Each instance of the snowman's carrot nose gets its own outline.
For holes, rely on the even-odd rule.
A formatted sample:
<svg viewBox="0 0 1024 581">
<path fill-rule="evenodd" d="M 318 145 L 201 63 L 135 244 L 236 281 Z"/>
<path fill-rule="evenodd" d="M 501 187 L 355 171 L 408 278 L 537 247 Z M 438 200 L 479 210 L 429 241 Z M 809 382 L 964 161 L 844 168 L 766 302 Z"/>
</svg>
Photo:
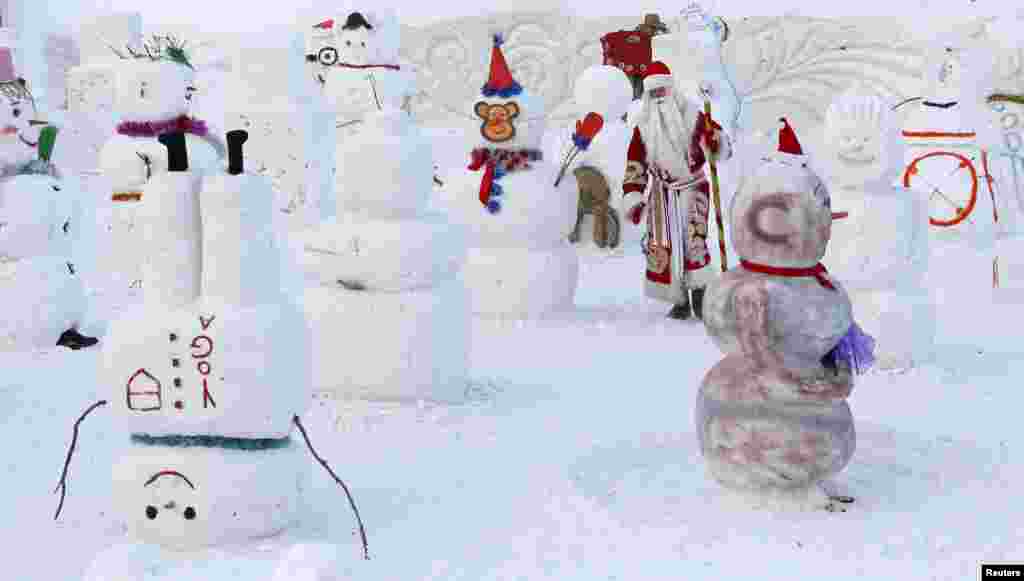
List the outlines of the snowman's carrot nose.
<svg viewBox="0 0 1024 581">
<path fill-rule="evenodd" d="M 833 212 L 831 215 L 832 219 L 835 220 L 847 218 L 849 215 L 849 213 L 844 211 L 845 212 Z"/>
</svg>

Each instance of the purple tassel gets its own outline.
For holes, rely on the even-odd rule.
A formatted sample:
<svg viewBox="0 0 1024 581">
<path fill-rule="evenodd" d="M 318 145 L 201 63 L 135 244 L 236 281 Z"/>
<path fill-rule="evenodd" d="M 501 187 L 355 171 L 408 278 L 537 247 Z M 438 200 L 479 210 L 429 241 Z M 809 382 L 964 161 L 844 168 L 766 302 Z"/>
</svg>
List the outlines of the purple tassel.
<svg viewBox="0 0 1024 581">
<path fill-rule="evenodd" d="M 862 374 L 868 371 L 875 363 L 874 351 L 876 342 L 871 336 L 866 333 L 854 322 L 847 332 L 839 342 L 823 359 L 823 363 L 826 367 L 835 368 L 839 362 L 845 363 L 847 367 L 857 374 Z"/>
<path fill-rule="evenodd" d="M 591 143 L 591 139 L 573 133 L 572 138 L 573 143 L 579 150 L 583 151 L 587 149 Z"/>
<path fill-rule="evenodd" d="M 183 116 L 168 120 L 154 122 L 146 121 L 142 122 L 126 121 L 119 124 L 116 129 L 118 134 L 134 137 L 156 137 L 164 133 L 180 131 L 203 137 L 207 135 L 208 129 L 204 121 Z"/>
</svg>

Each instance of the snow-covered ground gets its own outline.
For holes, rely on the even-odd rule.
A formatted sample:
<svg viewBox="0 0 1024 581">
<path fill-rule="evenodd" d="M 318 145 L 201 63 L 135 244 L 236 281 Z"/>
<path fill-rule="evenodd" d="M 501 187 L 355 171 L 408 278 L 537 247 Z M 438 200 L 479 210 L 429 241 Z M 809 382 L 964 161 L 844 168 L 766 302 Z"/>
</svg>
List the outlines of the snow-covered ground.
<svg viewBox="0 0 1024 581">
<path fill-rule="evenodd" d="M 932 278 L 939 306 L 938 363 L 902 374 L 872 373 L 860 378 L 850 400 L 857 421 L 858 447 L 850 466 L 833 482 L 836 491 L 858 498 L 848 513 L 783 513 L 751 509 L 735 502 L 705 475 L 694 432 L 693 408 L 700 380 L 720 356 L 699 323 L 665 320 L 666 306 L 642 298 L 642 257 L 631 225 L 621 257 L 584 252 L 576 313 L 539 321 L 476 321 L 468 402 L 455 406 L 375 404 L 318 399 L 304 421 L 320 451 L 350 484 L 367 527 L 372 561 L 362 561 L 354 522 L 341 490 L 317 468 L 305 530 L 324 534 L 348 556 L 340 578 L 363 580 L 551 579 L 570 580 L 739 579 L 975 579 L 979 562 L 1024 561 L 1024 507 L 1018 495 L 1024 476 L 1024 433 L 1019 428 L 1024 395 L 1014 379 L 1024 374 L 1024 352 L 1018 324 L 1024 308 L 990 302 L 988 260 L 970 259 L 976 271 L 964 272 L 951 247 L 933 246 Z M 98 350 L 0 356 L 0 435 L 5 442 L 7 473 L 0 486 L 10 502 L 0 528 L 5 580 L 77 580 L 98 550 L 124 540 L 122 520 L 111 509 L 109 464 L 128 438 L 112 428 L 109 412 L 100 409 L 84 423 L 61 522 L 52 521 L 58 497 L 53 494 L 76 416 L 107 393 L 95 381 Z M 243 566 L 223 578 L 255 579 Z"/>
</svg>

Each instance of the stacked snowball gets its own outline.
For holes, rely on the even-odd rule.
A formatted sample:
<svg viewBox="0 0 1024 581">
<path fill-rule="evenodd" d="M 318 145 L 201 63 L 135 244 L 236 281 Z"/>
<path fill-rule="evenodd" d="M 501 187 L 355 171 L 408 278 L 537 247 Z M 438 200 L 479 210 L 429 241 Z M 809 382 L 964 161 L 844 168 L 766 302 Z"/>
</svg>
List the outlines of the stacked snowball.
<svg viewBox="0 0 1024 581">
<path fill-rule="evenodd" d="M 313 383 L 315 388 L 357 398 L 454 401 L 462 398 L 467 370 L 468 313 L 464 285 L 458 274 L 464 258 L 464 240 L 443 215 L 427 211 L 433 169 L 430 144 L 405 112 L 391 108 L 366 115 L 363 130 L 338 145 L 337 158 L 340 162 L 336 179 L 337 216 L 300 235 L 301 262 L 311 286 L 305 290 L 305 309 L 314 327 L 313 358 Z"/>
</svg>

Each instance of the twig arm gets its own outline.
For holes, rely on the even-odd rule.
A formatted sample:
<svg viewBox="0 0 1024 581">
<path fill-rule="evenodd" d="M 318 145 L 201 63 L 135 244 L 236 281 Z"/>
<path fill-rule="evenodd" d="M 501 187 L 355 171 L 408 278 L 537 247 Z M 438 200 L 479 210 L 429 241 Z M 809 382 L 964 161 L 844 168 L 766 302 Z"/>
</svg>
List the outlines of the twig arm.
<svg viewBox="0 0 1024 581">
<path fill-rule="evenodd" d="M 97 408 L 107 404 L 107 400 L 100 400 L 92 405 L 83 412 L 73 425 L 73 436 L 68 450 L 59 482 L 54 491 L 54 493 L 60 492 L 60 500 L 54 516 L 55 521 L 58 519 L 62 510 L 66 496 L 67 486 L 67 479 L 70 463 L 76 447 L 80 426 L 84 419 L 93 411 Z"/>
<path fill-rule="evenodd" d="M 304 427 L 298 415 L 294 415 L 293 421 L 301 433 L 311 454 L 331 476 L 337 484 L 343 488 L 357 521 L 363 547 L 364 560 L 369 560 L 368 544 L 364 526 L 359 511 L 347 485 L 340 479 L 326 461 L 316 452 Z"/>
</svg>

